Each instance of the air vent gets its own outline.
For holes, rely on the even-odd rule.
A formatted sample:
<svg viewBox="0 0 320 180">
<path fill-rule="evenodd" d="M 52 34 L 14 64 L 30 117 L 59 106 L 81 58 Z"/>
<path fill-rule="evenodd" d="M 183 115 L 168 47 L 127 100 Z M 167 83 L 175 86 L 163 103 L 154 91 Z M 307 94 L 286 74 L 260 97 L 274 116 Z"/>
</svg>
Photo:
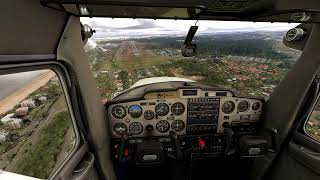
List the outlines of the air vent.
<svg viewBox="0 0 320 180">
<path fill-rule="evenodd" d="M 228 11 L 232 10 L 233 11 L 240 10 L 257 1 L 253 0 L 219 0 L 215 3 L 209 8 L 210 10 L 221 11 Z"/>
<path fill-rule="evenodd" d="M 216 96 L 227 96 L 227 92 L 216 92 Z"/>
</svg>

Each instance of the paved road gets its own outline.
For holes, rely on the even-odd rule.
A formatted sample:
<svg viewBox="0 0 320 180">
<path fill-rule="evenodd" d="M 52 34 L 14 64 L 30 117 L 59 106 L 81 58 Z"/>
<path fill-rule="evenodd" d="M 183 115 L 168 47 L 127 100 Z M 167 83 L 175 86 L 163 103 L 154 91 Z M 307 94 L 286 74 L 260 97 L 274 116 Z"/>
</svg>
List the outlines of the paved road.
<svg viewBox="0 0 320 180">
<path fill-rule="evenodd" d="M 131 43 L 132 51 L 135 56 L 139 56 L 140 55 L 139 51 L 136 46 L 135 43 L 135 41 L 131 41 Z"/>
<path fill-rule="evenodd" d="M 116 52 L 115 57 L 116 60 L 123 59 L 125 59 L 131 56 L 139 56 L 141 55 L 139 50 L 136 45 L 136 42 L 134 41 L 122 41 L 119 47 Z"/>
</svg>

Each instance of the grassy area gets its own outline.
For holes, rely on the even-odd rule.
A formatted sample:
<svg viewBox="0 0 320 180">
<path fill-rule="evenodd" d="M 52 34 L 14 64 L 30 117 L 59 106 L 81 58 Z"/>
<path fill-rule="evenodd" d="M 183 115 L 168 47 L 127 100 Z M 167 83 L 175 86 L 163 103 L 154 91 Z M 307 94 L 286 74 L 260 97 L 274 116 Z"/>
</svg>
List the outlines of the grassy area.
<svg viewBox="0 0 320 180">
<path fill-rule="evenodd" d="M 104 59 L 106 60 L 102 61 L 101 68 L 96 70 L 99 71 L 107 71 L 112 70 L 118 67 L 116 67 L 116 64 L 111 60 L 113 59 Z"/>
<path fill-rule="evenodd" d="M 308 134 L 309 135 L 315 139 L 319 141 L 320 141 L 320 135 L 319 128 L 317 127 L 313 127 L 307 124 L 306 127 L 306 131 Z"/>
<path fill-rule="evenodd" d="M 159 65 L 166 62 L 171 60 L 170 58 L 156 54 L 150 50 L 143 50 L 142 55 L 138 56 L 130 56 L 130 58 L 126 59 L 121 59 L 116 61 L 116 65 L 121 69 L 125 69 L 127 70 L 139 68 L 145 68 Z"/>
<path fill-rule="evenodd" d="M 122 69 L 126 69 L 128 70 L 138 68 L 136 67 L 142 68 L 146 68 L 148 67 L 160 65 L 162 63 L 169 61 L 169 59 L 168 58 L 160 57 L 154 57 L 150 58 L 133 58 L 129 60 L 118 61 L 116 62 L 118 67 Z"/>
<path fill-rule="evenodd" d="M 71 126 L 71 122 L 70 115 L 68 111 L 63 111 L 54 115 L 52 121 L 43 129 L 39 132 L 39 136 L 37 140 L 30 148 L 27 153 L 24 154 L 17 162 L 15 166 L 12 171 L 16 173 L 22 174 L 34 177 L 41 178 L 47 178 L 51 173 L 56 163 L 57 157 L 61 150 L 64 140 L 65 135 L 67 131 Z"/>
<path fill-rule="evenodd" d="M 5 152 L 10 149 L 11 145 L 9 142 L 3 142 L 5 143 L 1 143 L 0 146 L 0 154 L 4 153 Z"/>
<path fill-rule="evenodd" d="M 49 99 L 46 103 L 39 106 L 35 108 L 31 111 L 29 113 L 27 116 L 27 118 L 29 118 L 34 121 L 37 120 L 39 121 L 45 119 L 47 116 L 53 104 L 57 101 L 58 97 L 54 97 L 54 98 Z"/>
<path fill-rule="evenodd" d="M 124 89 L 128 89 L 129 88 L 129 84 L 128 79 L 129 79 L 128 72 L 124 70 L 122 70 L 121 72 L 120 70 L 119 77 L 122 81 L 124 83 L 123 87 Z"/>
<path fill-rule="evenodd" d="M 318 103 L 315 108 L 311 115 L 305 128 L 307 133 L 314 138 L 319 141 L 320 141 L 320 112 L 319 110 L 320 104 Z M 312 123 L 314 125 L 311 125 Z M 311 124 L 310 123 L 311 121 Z"/>
<path fill-rule="evenodd" d="M 107 89 L 112 87 L 112 85 L 110 81 L 110 78 L 108 73 L 102 73 L 96 78 L 95 78 L 98 89 L 99 88 Z"/>
</svg>

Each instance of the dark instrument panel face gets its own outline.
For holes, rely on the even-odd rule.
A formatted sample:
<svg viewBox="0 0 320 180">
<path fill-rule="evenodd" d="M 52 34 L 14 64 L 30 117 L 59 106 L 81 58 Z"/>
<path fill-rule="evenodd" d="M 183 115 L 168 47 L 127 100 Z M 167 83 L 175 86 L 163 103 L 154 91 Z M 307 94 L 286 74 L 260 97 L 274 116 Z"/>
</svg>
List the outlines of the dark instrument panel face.
<svg viewBox="0 0 320 180">
<path fill-rule="evenodd" d="M 182 92 L 183 96 L 197 96 L 197 92 L 199 91 L 196 90 L 183 90 Z"/>
<path fill-rule="evenodd" d="M 204 91 L 200 89 L 181 89 L 176 92 L 167 92 L 173 96 L 157 96 L 166 92 L 154 92 L 145 96 L 149 99 L 112 104 L 108 108 L 110 129 L 114 138 L 119 138 L 124 134 L 128 133 L 134 137 L 144 137 L 151 134 L 146 132 L 146 127 L 153 128 L 152 136 L 168 136 L 171 129 L 179 135 L 219 134 L 223 133 L 226 125 L 240 131 L 249 132 L 253 132 L 259 120 L 263 104 L 262 100 L 256 99 L 234 97 L 230 96 L 230 92 L 216 91 Z"/>
<path fill-rule="evenodd" d="M 148 135 L 147 131 L 147 127 L 151 128 L 151 126 L 153 130 L 151 133 L 152 136 L 168 136 L 170 129 L 175 131 L 179 135 L 185 135 L 186 131 L 187 109 L 186 111 L 187 103 L 187 99 L 174 98 L 162 99 L 158 99 L 135 101 L 120 103 L 111 105 L 108 109 L 110 129 L 112 130 L 112 137 L 117 138 L 121 137 L 125 133 L 126 133 L 134 137 L 144 137 Z"/>
<path fill-rule="evenodd" d="M 188 123 L 187 131 L 198 131 L 202 132 L 207 131 L 212 133 L 216 133 L 218 124 L 219 108 L 219 99 L 218 97 L 216 98 L 192 98 L 188 99 L 188 106 L 187 125 Z"/>
<path fill-rule="evenodd" d="M 160 157 L 158 153 L 160 149 L 165 154 L 174 156 L 177 148 L 183 153 L 183 157 L 197 160 L 204 157 L 211 157 L 224 156 L 230 152 L 235 151 L 239 144 L 238 140 L 245 135 L 256 135 L 263 106 L 263 100 L 256 99 L 236 97 L 229 91 L 207 91 L 200 89 L 180 89 L 176 91 L 158 92 L 152 92 L 144 94 L 144 99 L 110 104 L 108 108 L 109 125 L 112 138 L 112 149 L 115 158 L 119 158 L 121 143 L 127 143 L 128 153 L 132 153 L 132 160 L 137 160 L 141 153 L 148 157 L 152 152 L 156 157 Z M 150 148 L 159 147 L 150 153 Z M 148 148 L 146 151 L 141 147 Z M 127 138 L 129 141 L 122 141 Z"/>
</svg>

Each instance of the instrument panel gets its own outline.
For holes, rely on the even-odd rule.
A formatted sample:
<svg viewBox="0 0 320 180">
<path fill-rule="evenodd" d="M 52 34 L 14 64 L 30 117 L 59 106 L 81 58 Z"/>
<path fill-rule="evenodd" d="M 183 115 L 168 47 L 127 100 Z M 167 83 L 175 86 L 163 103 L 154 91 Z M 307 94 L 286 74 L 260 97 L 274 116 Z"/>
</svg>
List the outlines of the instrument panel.
<svg viewBox="0 0 320 180">
<path fill-rule="evenodd" d="M 234 127 L 242 131 L 250 131 L 251 124 L 258 123 L 262 109 L 263 104 L 262 100 L 256 99 L 233 97 L 231 92 L 227 91 L 204 91 L 200 89 L 181 89 L 177 91 L 163 92 L 154 92 L 145 94 L 144 100 L 113 104 L 108 107 L 108 111 L 110 123 L 110 127 L 113 138 L 118 138 L 125 134 L 128 134 L 134 137 L 159 136 L 168 136 L 170 130 L 176 131 L 177 135 L 202 134 L 200 133 L 212 134 L 223 133 L 225 128 Z"/>
<path fill-rule="evenodd" d="M 221 97 L 220 100 L 219 118 L 218 123 L 218 133 L 222 133 L 224 129 L 224 126 L 228 126 L 230 127 L 239 125 L 240 126 L 244 125 L 245 126 L 249 125 L 251 123 L 258 123 L 262 110 L 263 103 L 262 100 L 245 98 L 231 97 Z M 245 131 L 249 131 L 251 130 L 247 130 Z M 245 127 L 240 127 L 243 128 Z"/>
<path fill-rule="evenodd" d="M 110 124 L 112 129 L 112 137 L 120 137 L 124 134 L 127 133 L 135 137 L 143 137 L 148 135 L 155 136 L 169 136 L 169 130 L 174 130 L 179 135 L 186 135 L 186 126 L 187 112 L 186 114 L 187 99 L 173 98 L 169 99 L 160 99 L 135 101 L 111 105 L 108 109 L 109 113 Z"/>
</svg>

